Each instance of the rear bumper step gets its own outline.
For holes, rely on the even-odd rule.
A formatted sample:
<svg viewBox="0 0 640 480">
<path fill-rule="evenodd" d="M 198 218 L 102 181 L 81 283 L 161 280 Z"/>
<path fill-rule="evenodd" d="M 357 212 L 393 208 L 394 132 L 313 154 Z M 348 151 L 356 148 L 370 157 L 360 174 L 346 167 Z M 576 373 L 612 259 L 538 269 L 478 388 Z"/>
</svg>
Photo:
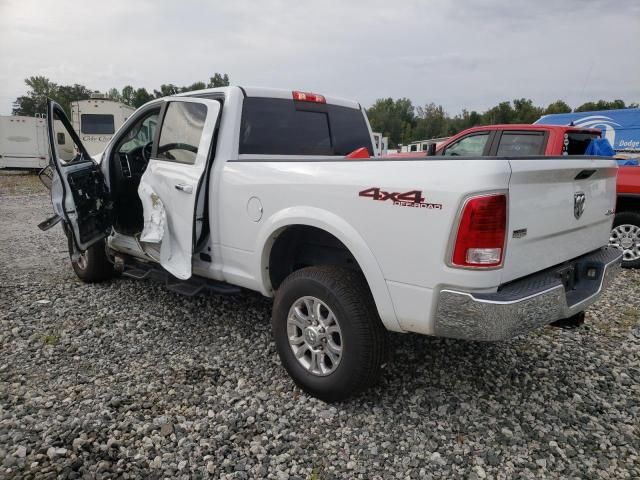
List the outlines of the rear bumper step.
<svg viewBox="0 0 640 480">
<path fill-rule="evenodd" d="M 595 302 L 620 270 L 622 252 L 610 247 L 606 247 L 565 263 L 501 286 L 496 293 L 473 293 L 446 289 L 440 292 L 436 313 L 435 326 L 435 334 L 439 336 L 484 341 L 496 341 L 510 338 L 556 321 L 570 317 L 582 311 Z"/>
</svg>

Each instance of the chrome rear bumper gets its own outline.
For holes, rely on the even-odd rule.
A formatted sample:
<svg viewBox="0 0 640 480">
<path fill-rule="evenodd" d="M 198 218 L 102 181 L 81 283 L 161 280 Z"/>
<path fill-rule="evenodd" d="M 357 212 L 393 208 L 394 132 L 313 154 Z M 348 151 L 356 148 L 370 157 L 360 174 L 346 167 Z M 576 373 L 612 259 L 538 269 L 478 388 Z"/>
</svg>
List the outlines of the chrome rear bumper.
<svg viewBox="0 0 640 480">
<path fill-rule="evenodd" d="M 496 293 L 471 293 L 446 289 L 441 291 L 439 295 L 435 321 L 435 335 L 439 336 L 482 341 L 496 341 L 510 338 L 561 319 L 567 318 L 582 311 L 595 302 L 620 270 L 622 252 L 610 247 L 606 247 L 563 264 L 501 286 Z"/>
</svg>

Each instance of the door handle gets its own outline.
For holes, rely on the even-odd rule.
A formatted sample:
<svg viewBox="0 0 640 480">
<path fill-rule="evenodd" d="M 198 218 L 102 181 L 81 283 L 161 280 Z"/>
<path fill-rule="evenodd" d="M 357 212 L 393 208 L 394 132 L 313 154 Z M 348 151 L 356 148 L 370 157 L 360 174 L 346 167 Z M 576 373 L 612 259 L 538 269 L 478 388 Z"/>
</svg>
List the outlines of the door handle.
<svg viewBox="0 0 640 480">
<path fill-rule="evenodd" d="M 176 189 L 185 193 L 189 194 L 193 193 L 193 188 L 191 185 L 181 184 L 176 184 L 175 187 Z"/>
</svg>

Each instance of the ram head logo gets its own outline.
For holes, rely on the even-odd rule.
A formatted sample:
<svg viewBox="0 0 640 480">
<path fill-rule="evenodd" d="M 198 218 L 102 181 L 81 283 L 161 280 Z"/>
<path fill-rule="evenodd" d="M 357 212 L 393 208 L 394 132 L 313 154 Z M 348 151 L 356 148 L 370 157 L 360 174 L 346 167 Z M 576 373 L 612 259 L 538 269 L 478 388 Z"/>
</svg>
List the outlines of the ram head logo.
<svg viewBox="0 0 640 480">
<path fill-rule="evenodd" d="M 579 220 L 584 211 L 585 205 L 586 197 L 584 192 L 578 192 L 574 194 L 574 217 Z"/>
</svg>

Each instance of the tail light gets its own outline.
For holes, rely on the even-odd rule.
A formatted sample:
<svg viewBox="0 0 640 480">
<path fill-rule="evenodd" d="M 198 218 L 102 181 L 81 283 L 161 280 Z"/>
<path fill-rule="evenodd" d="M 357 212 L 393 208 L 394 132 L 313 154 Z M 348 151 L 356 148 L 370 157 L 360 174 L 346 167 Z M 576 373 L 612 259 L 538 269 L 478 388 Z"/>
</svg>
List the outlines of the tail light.
<svg viewBox="0 0 640 480">
<path fill-rule="evenodd" d="M 301 101 L 315 103 L 325 104 L 326 100 L 324 96 L 318 94 L 306 92 L 296 91 L 292 91 L 293 100 L 297 101 Z"/>
<path fill-rule="evenodd" d="M 501 266 L 503 260 L 506 229 L 506 196 L 502 194 L 492 194 L 473 197 L 467 200 L 463 209 L 459 224 L 452 256 L 452 265 L 461 267 L 482 268 Z"/>
</svg>

